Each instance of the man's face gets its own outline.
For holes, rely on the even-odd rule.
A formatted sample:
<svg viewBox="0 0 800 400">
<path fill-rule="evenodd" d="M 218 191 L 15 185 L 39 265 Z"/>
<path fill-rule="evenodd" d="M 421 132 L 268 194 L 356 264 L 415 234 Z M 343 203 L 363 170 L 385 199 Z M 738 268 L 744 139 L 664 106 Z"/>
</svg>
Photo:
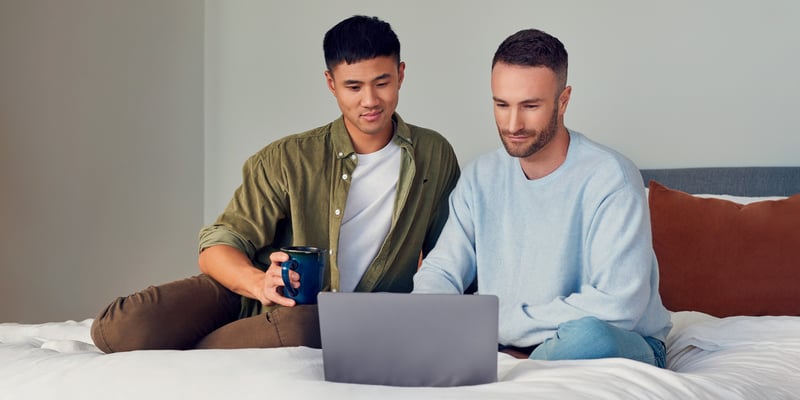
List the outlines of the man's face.
<svg viewBox="0 0 800 400">
<path fill-rule="evenodd" d="M 336 98 L 340 109 L 343 114 L 345 124 L 351 136 L 355 139 L 360 136 L 368 135 L 391 134 L 392 128 L 391 117 L 395 110 L 398 102 L 399 92 L 404 76 L 404 63 L 397 64 L 396 59 L 390 56 L 382 56 L 366 60 L 350 64 L 340 63 L 331 70 L 324 72 L 329 89 Z"/>
<path fill-rule="evenodd" d="M 512 65 L 499 62 L 492 68 L 491 83 L 494 105 L 494 112 L 496 123 L 501 140 L 509 155 L 520 158 L 527 158 L 544 148 L 556 135 L 563 125 L 563 114 L 569 99 L 570 87 L 561 90 L 561 85 L 556 74 L 548 68 Z"/>
</svg>

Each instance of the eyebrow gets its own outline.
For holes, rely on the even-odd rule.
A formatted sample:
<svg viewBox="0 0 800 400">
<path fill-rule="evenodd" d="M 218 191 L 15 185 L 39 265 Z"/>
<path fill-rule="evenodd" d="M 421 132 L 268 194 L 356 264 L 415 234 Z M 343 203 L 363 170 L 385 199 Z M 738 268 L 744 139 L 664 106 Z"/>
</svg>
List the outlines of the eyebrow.
<svg viewBox="0 0 800 400">
<path fill-rule="evenodd" d="M 371 81 L 373 82 L 390 78 L 391 74 L 387 73 L 385 73 L 378 76 Z M 357 80 L 350 79 L 352 80 L 345 80 L 344 83 L 346 85 L 358 84 L 362 84 L 365 82 Z"/>
<path fill-rule="evenodd" d="M 519 103 L 523 104 L 540 103 L 544 101 L 544 99 L 540 98 L 529 98 L 531 99 L 526 99 L 519 102 Z M 501 99 L 497 97 L 493 96 L 492 99 L 496 102 L 508 103 L 508 101 Z"/>
</svg>

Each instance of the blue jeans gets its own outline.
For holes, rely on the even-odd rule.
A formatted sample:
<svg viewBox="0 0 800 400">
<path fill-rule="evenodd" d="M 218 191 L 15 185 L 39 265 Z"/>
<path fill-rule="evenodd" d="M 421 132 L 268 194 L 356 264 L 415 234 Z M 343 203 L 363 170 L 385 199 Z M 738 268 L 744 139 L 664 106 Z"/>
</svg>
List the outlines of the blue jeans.
<svg viewBox="0 0 800 400">
<path fill-rule="evenodd" d="M 566 322 L 559 325 L 556 335 L 537 346 L 530 356 L 531 359 L 546 360 L 590 359 L 619 357 L 644 362 L 662 368 L 666 367 L 666 349 L 663 341 L 650 337 L 644 337 L 635 332 L 625 330 L 612 325 L 595 317 L 585 317 L 580 319 Z"/>
</svg>

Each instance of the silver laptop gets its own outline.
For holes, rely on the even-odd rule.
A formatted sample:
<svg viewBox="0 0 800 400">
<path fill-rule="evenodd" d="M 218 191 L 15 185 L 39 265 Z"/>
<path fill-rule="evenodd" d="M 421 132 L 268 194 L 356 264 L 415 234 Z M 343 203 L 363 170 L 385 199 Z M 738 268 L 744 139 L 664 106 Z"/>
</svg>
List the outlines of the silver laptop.
<svg viewBox="0 0 800 400">
<path fill-rule="evenodd" d="M 398 386 L 454 386 L 497 382 L 498 298 L 492 295 L 477 295 L 320 292 L 318 302 L 325 381 Z"/>
</svg>

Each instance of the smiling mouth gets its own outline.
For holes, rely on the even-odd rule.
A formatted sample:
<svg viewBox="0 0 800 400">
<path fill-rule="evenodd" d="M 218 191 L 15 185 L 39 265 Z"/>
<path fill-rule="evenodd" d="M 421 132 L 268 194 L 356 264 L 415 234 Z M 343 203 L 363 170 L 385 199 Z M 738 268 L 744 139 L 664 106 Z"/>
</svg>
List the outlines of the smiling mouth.
<svg viewBox="0 0 800 400">
<path fill-rule="evenodd" d="M 373 112 L 365 113 L 361 115 L 361 117 L 369 121 L 374 121 L 378 119 L 382 113 L 382 111 L 375 111 Z"/>
<path fill-rule="evenodd" d="M 528 139 L 530 137 L 527 135 L 505 135 L 504 137 L 508 139 L 508 140 L 517 141 Z"/>
</svg>

